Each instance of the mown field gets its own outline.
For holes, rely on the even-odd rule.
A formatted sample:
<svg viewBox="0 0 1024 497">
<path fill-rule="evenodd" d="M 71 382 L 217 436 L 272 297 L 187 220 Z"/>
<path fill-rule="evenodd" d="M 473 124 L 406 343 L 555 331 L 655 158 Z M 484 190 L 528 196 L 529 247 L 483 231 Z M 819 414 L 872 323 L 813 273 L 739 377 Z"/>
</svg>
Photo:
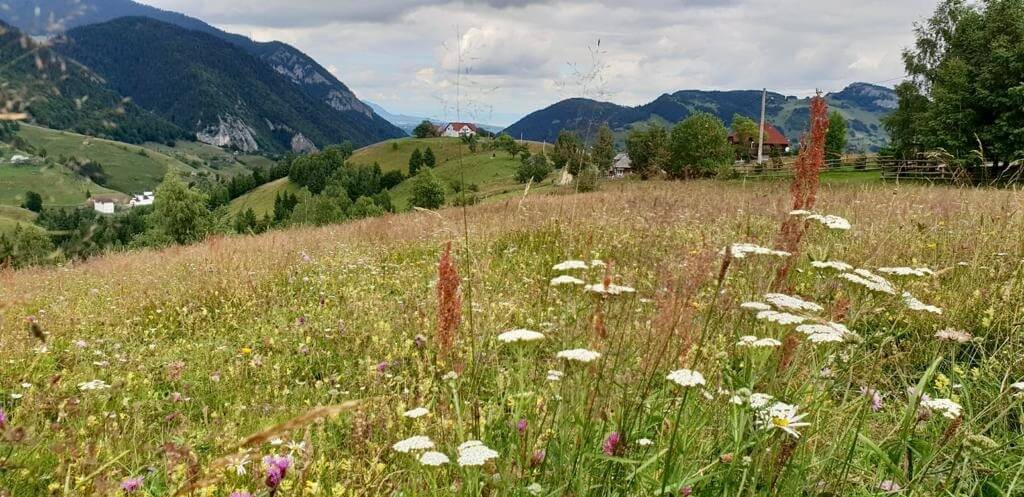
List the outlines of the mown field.
<svg viewBox="0 0 1024 497">
<path fill-rule="evenodd" d="M 594 194 L 532 196 L 513 202 L 373 218 L 341 225 L 217 239 L 191 247 L 105 256 L 71 267 L 0 274 L 0 344 L 6 363 L 0 374 L 0 486 L 13 495 L 214 495 L 489 495 L 793 495 L 1020 495 L 1023 483 L 1024 220 L 1022 192 L 910 186 L 837 184 L 822 189 L 816 211 L 849 219 L 851 230 L 831 229 L 811 219 L 791 258 L 753 253 L 744 243 L 773 247 L 790 209 L 786 183 L 618 182 Z M 787 260 L 794 264 L 779 286 L 771 285 Z"/>
</svg>

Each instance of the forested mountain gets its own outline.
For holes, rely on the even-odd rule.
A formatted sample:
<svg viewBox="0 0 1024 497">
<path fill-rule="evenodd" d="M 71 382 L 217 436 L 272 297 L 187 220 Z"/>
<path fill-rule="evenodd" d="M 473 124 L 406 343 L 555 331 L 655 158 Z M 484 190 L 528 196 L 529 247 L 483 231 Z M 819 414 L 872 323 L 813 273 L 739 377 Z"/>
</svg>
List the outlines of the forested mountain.
<svg viewBox="0 0 1024 497">
<path fill-rule="evenodd" d="M 129 0 L 5 0 L 0 11 L 0 18 L 34 36 L 53 36 L 77 27 L 105 22 L 122 17 L 148 17 L 187 29 L 206 33 L 239 47 L 285 77 L 307 94 L 337 111 L 348 111 L 364 115 L 366 122 L 360 127 L 377 130 L 373 142 L 405 135 L 399 129 L 377 115 L 344 84 L 309 56 L 292 46 L 279 42 L 256 42 L 244 36 L 223 31 L 195 18 L 145 5 Z"/>
<path fill-rule="evenodd" d="M 0 106 L 5 112 L 26 113 L 29 121 L 46 126 L 133 143 L 148 141 L 165 141 L 186 136 L 184 130 L 143 109 L 106 86 L 102 78 L 80 64 L 63 56 L 43 45 L 38 44 L 9 25 L 0 22 Z"/>
<path fill-rule="evenodd" d="M 632 107 L 580 98 L 567 99 L 528 115 L 505 130 L 510 135 L 532 140 L 553 142 L 561 130 L 573 130 L 588 138 L 605 122 L 616 131 L 623 132 L 638 124 L 652 120 L 666 124 L 675 124 L 698 110 L 712 113 L 728 125 L 735 113 L 756 119 L 760 116 L 761 90 L 722 91 L 685 90 L 669 94 L 664 94 L 648 104 Z M 848 121 L 848 143 L 851 150 L 876 150 L 887 142 L 887 136 L 879 121 L 896 107 L 895 93 L 891 89 L 864 83 L 853 83 L 840 92 L 827 94 L 826 99 L 831 109 L 838 110 Z M 768 92 L 766 108 L 767 119 L 796 144 L 808 122 L 809 112 L 809 99 Z"/>
<path fill-rule="evenodd" d="M 379 117 L 351 110 L 336 110 L 304 91 L 285 76 L 242 48 L 209 34 L 142 17 L 129 17 L 73 29 L 55 43 L 55 49 L 93 69 L 118 91 L 133 98 L 135 102 L 191 132 L 201 141 L 246 151 L 305 151 L 348 140 L 358 146 L 401 135 L 401 131 Z"/>
</svg>

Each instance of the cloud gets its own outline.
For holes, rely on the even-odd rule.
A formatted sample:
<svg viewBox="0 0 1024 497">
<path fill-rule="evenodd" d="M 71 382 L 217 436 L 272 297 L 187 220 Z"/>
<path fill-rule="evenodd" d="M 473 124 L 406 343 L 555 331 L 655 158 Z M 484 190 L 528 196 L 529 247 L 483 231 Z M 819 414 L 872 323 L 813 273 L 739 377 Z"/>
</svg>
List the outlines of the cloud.
<svg viewBox="0 0 1024 497">
<path fill-rule="evenodd" d="M 900 51 L 913 42 L 912 24 L 932 12 L 936 0 L 863 0 L 855 3 L 844 0 L 639 0 L 628 2 L 605 0 L 446 0 L 436 1 L 388 0 L 345 2 L 321 0 L 218 0 L 143 0 L 150 4 L 199 17 L 227 30 L 263 40 L 277 39 L 295 45 L 321 62 L 362 97 L 388 101 L 388 111 L 435 116 L 452 107 L 457 84 L 459 97 L 495 116 L 522 115 L 570 96 L 587 96 L 632 105 L 645 104 L 660 94 L 685 89 L 750 89 L 766 87 L 778 92 L 803 95 L 817 88 L 834 92 L 855 81 L 889 81 L 904 74 Z"/>
</svg>

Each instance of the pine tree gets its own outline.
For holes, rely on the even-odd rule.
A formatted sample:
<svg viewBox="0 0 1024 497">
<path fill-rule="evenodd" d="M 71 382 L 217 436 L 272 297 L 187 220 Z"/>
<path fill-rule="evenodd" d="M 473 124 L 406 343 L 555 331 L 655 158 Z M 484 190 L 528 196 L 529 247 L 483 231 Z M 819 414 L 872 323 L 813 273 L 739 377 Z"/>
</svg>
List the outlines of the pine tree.
<svg viewBox="0 0 1024 497">
<path fill-rule="evenodd" d="M 417 175 L 419 171 L 424 165 L 423 160 L 422 154 L 417 147 L 412 153 L 409 160 L 409 176 L 412 177 Z"/>
<path fill-rule="evenodd" d="M 427 147 L 423 155 L 422 160 L 422 164 L 429 168 L 434 168 L 436 165 L 436 159 L 434 154 L 430 147 Z"/>
</svg>

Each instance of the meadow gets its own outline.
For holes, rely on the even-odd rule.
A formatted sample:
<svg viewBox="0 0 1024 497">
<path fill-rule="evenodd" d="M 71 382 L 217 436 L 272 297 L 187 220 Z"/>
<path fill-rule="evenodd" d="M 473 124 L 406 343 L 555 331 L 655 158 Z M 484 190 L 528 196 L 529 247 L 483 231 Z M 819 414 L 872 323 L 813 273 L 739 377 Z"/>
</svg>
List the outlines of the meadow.
<svg viewBox="0 0 1024 497">
<path fill-rule="evenodd" d="M 1024 192 L 839 182 L 822 186 L 814 213 L 793 213 L 787 184 L 778 182 L 617 182 L 589 195 L 534 195 L 470 207 L 392 215 L 325 227 L 271 232 L 260 236 L 215 238 L 199 245 L 103 256 L 71 267 L 0 272 L 0 343 L 6 365 L 0 373 L 0 487 L 9 495 L 208 495 L 213 496 L 650 495 L 1021 495 L 1024 484 L 1024 361 Z M 802 234 L 787 256 L 777 251 L 793 228 Z"/>
</svg>

